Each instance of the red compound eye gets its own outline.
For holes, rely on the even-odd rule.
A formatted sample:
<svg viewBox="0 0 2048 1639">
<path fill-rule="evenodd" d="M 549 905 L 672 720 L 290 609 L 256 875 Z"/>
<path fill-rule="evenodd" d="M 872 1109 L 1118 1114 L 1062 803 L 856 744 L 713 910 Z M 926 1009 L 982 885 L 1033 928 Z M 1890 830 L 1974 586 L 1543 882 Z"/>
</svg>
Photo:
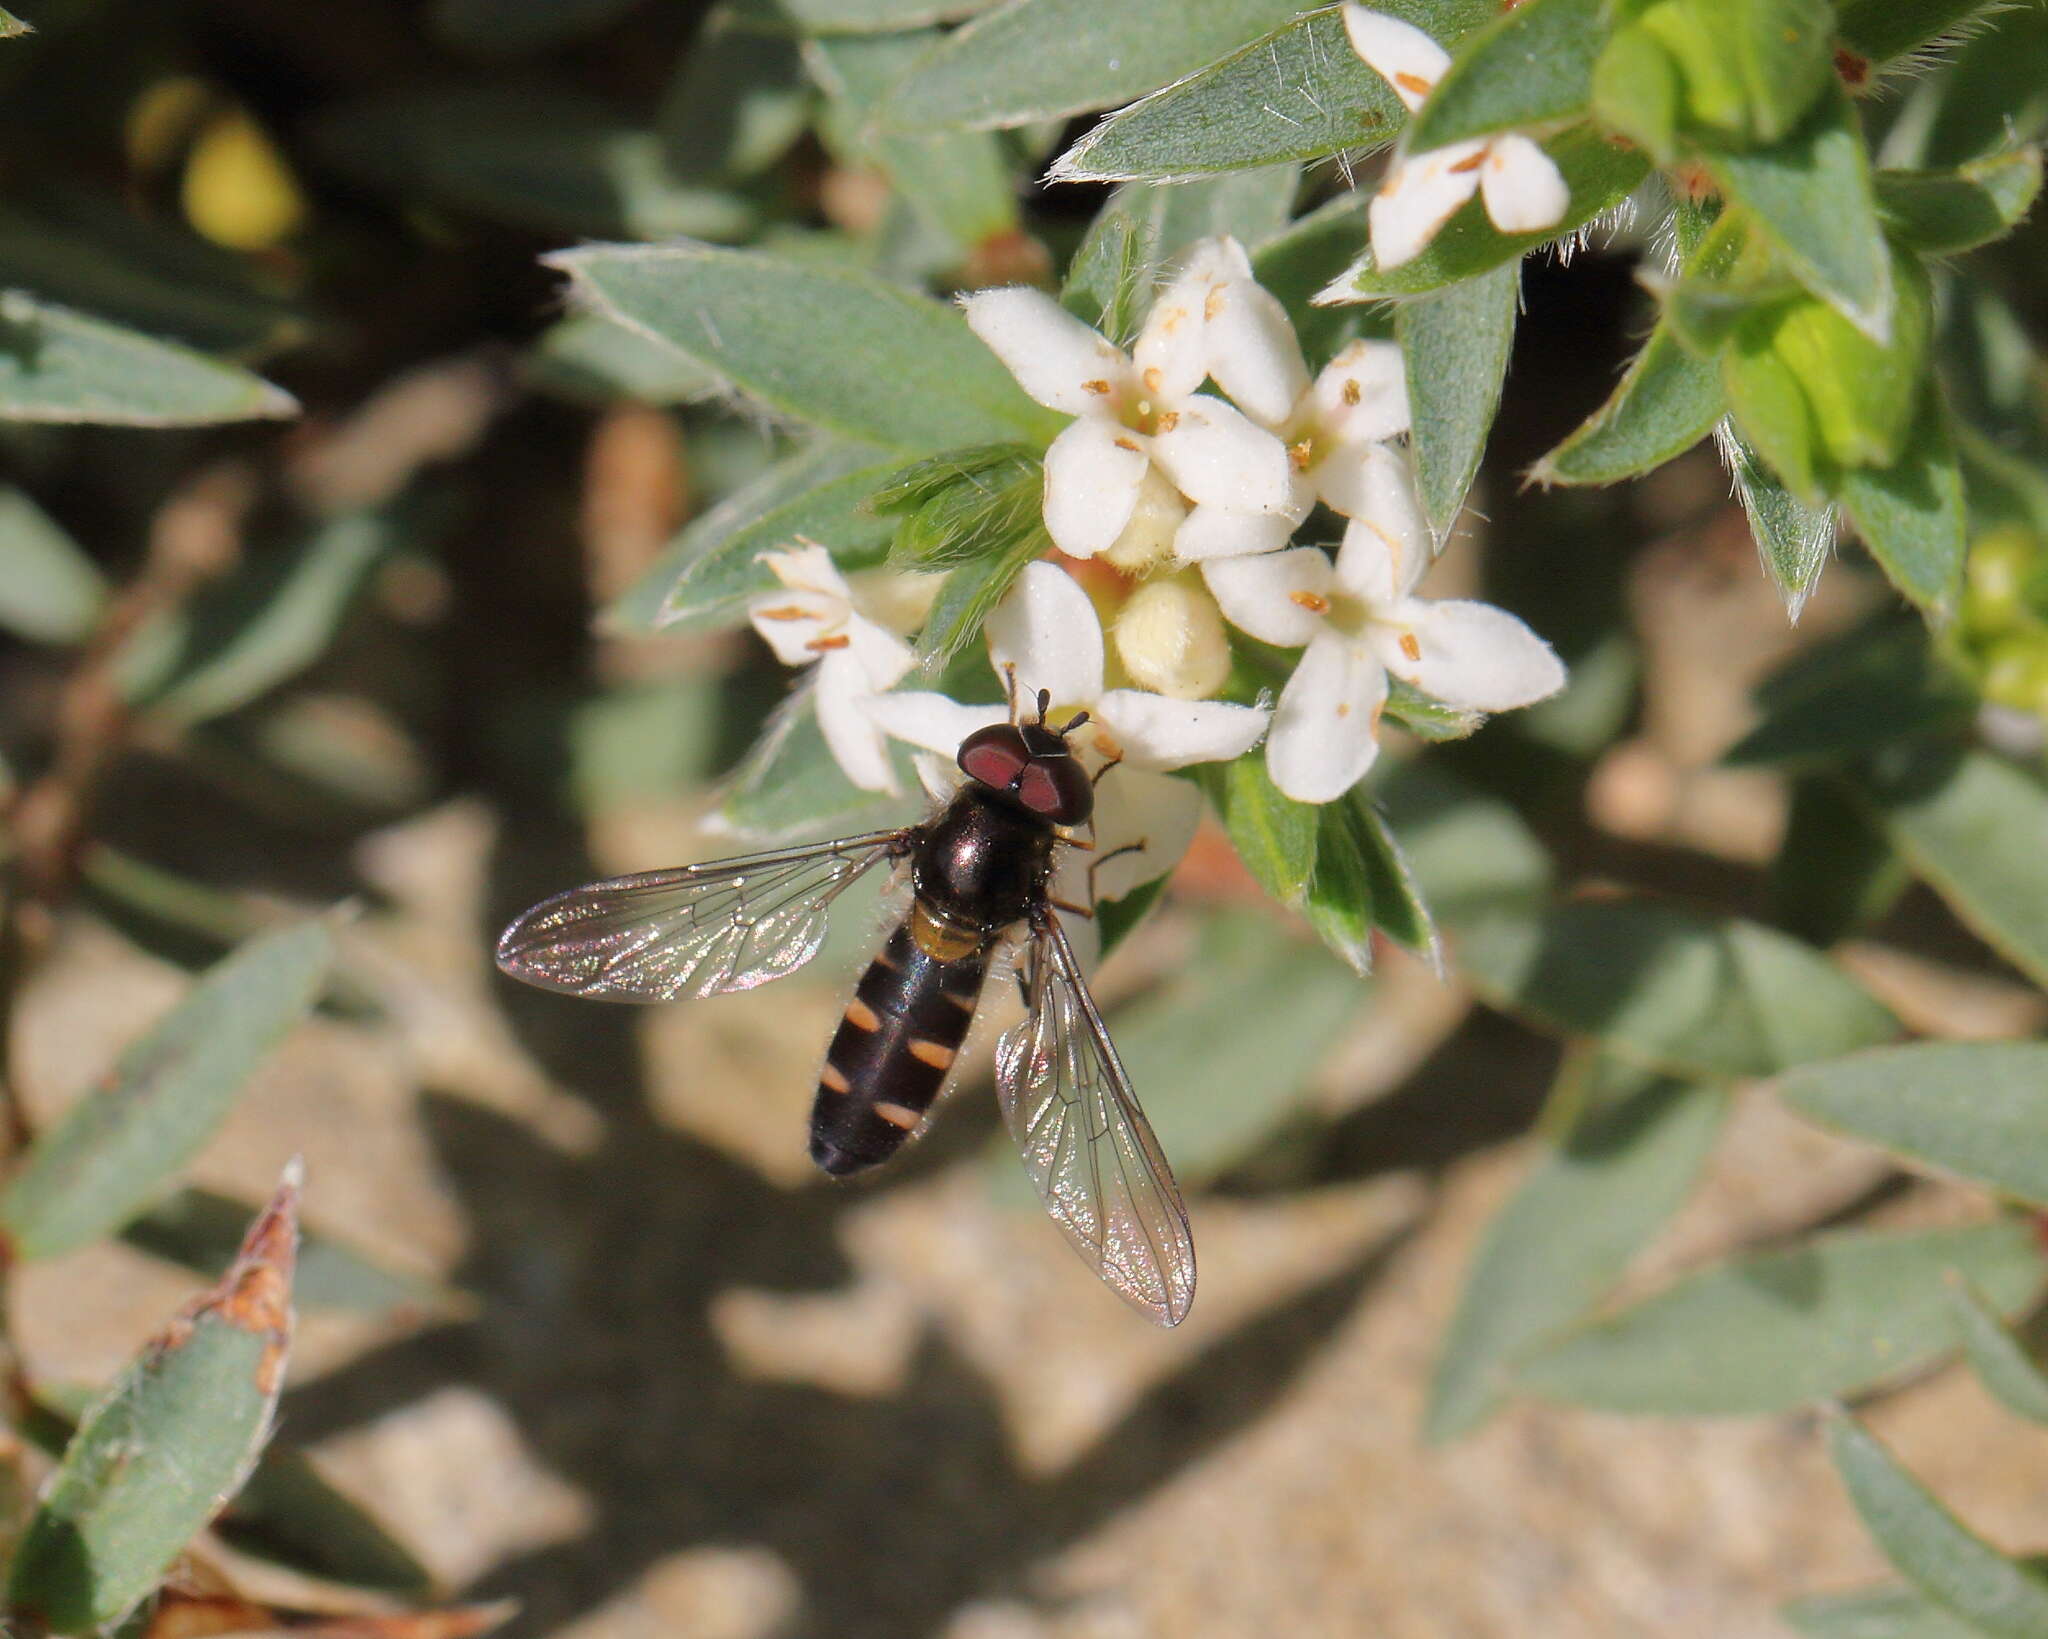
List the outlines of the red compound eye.
<svg viewBox="0 0 2048 1639">
<path fill-rule="evenodd" d="M 1019 733 L 1012 725 L 993 725 L 972 735 L 963 743 L 957 761 L 962 770 L 972 778 L 998 791 L 1009 791 L 1031 759 Z"/>
<path fill-rule="evenodd" d="M 1017 796 L 1025 807 L 1039 814 L 1056 815 L 1064 806 L 1064 792 L 1049 766 L 1042 761 L 1033 761 L 1024 768 L 1018 785 Z"/>
</svg>

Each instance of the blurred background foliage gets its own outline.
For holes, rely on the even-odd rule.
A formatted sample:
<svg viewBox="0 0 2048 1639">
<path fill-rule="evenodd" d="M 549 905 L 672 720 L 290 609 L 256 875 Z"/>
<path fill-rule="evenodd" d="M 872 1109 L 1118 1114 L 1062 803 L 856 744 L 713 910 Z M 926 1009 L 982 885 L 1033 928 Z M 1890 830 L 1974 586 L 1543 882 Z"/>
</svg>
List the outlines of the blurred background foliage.
<svg viewBox="0 0 2048 1639">
<path fill-rule="evenodd" d="M 1629 358 L 1725 328 L 1726 289 L 1656 278 L 1691 205 L 1657 194 L 1574 256 L 1527 259 L 1498 422 L 1466 430 L 1479 476 L 1460 565 L 1570 660 L 1571 689 L 1518 721 L 1436 747 L 1428 708 L 1350 818 L 1366 888 L 1277 909 L 1250 821 L 1212 826 L 1103 980 L 1119 1042 L 1194 1205 L 1208 1284 L 1185 1335 L 1139 1339 L 1031 1214 L 984 1098 L 960 1098 L 904 1166 L 857 1195 L 804 1176 L 799 1132 L 814 1059 L 872 916 L 842 915 L 820 976 L 762 1008 L 640 1023 L 485 988 L 487 940 L 508 912 L 569 881 L 719 852 L 693 826 L 711 808 L 750 832 L 850 828 L 863 807 L 812 737 L 749 760 L 786 677 L 733 623 L 757 549 L 811 533 L 857 564 L 903 544 L 895 518 L 862 505 L 903 460 L 760 412 L 699 357 L 566 302 L 545 254 L 586 239 L 711 241 L 941 292 L 1058 276 L 1113 323 L 1130 294 L 1069 263 L 1120 217 L 1156 251 L 1233 230 L 1321 358 L 1352 334 L 1418 331 L 1376 305 L 1305 306 L 1362 248 L 1353 165 L 1401 116 L 1326 9 L 1014 1 L 965 31 L 975 0 L 374 0 L 341 9 L 241 0 L 46 0 L 0 47 L 0 722 L 9 825 L 1 965 L 10 1286 L 0 1510 L 17 1631 L 451 1636 L 479 1632 L 956 1635 L 1376 1631 L 1553 1634 L 1762 1631 L 1766 1609 L 1821 1639 L 2048 1633 L 2048 1584 L 1948 1511 L 2048 1543 L 2040 1490 L 2040 1208 L 2048 1202 L 2048 463 L 2037 139 L 2048 118 L 2048 11 L 1844 0 L 1824 19 L 1870 148 L 1889 169 L 1967 174 L 1968 190 L 1886 182 L 1887 226 L 1933 249 L 1926 324 L 1967 509 L 1968 559 L 1914 560 L 1851 472 L 1803 496 L 1739 450 L 1740 500 L 1682 405 L 1618 450 L 1599 409 Z M 1668 125 L 1596 79 L 1597 106 L 1673 169 L 1772 135 Z M 1772 1418 L 1771 1445 L 1673 1446 L 1605 1413 Z M 1679 1498 L 1617 1552 L 1604 1535 L 1631 1489 L 1605 1463 Z M 1344 1454 L 1382 1422 L 1366 1466 L 1250 1454 L 1265 1428 Z M 1959 1355 L 2011 1423 L 1927 1397 Z M 1869 1575 L 1841 1490 L 1898 1576 L 1872 1592 L 1819 1592 Z M 280 1400 L 287 1289 L 306 1317 L 301 1385 Z M 1270 1561 L 1235 1576 L 1212 1546 L 1247 1529 Z M 1311 1521 L 1336 1546 L 1308 1570 L 1279 1551 Z M 295 1151 L 310 1158 L 304 1240 L 293 1179 L 257 1207 Z M 1873 542 L 1830 561 L 1836 499 Z M 478 1458 L 482 1427 L 533 1454 L 520 1468 Z M 1479 293 L 1489 269 L 1439 262 L 1428 276 Z M 1481 1457 L 1399 1455 L 1420 1434 Z M 1676 1483 L 1704 1462 L 1720 1502 Z"/>
</svg>

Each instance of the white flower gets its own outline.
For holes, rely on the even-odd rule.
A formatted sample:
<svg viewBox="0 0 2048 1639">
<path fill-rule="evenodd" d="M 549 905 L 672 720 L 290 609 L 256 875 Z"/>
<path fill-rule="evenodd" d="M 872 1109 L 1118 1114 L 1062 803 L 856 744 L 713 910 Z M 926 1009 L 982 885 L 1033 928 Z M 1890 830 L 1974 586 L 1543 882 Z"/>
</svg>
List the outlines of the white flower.
<svg viewBox="0 0 2048 1639">
<path fill-rule="evenodd" d="M 1370 504 L 1349 526 L 1335 564 L 1318 548 L 1209 562 L 1203 572 L 1227 618 L 1257 639 L 1306 651 L 1277 702 L 1267 749 L 1268 770 L 1280 791 L 1301 802 L 1325 803 L 1343 794 L 1368 770 L 1377 754 L 1377 730 L 1391 675 L 1450 705 L 1488 713 L 1528 705 L 1555 692 L 1565 681 L 1564 668 L 1550 648 L 1514 616 L 1484 603 L 1416 599 L 1411 590 L 1431 560 L 1429 535 L 1405 457 L 1381 445 L 1370 451 L 1364 480 Z"/>
<path fill-rule="evenodd" d="M 1036 289 L 1015 287 L 979 292 L 962 301 L 968 322 L 1036 401 L 1076 418 L 1054 440 L 1045 457 L 1044 525 L 1057 547 L 1077 559 L 1110 552 L 1133 522 L 1153 542 L 1180 526 L 1177 498 L 1146 482 L 1156 469 L 1195 510 L 1282 524 L 1281 540 L 1308 505 L 1280 440 L 1224 400 L 1197 392 L 1212 371 L 1205 297 L 1216 282 L 1208 270 L 1224 241 L 1198 244 L 1185 270 L 1155 302 L 1130 357 Z"/>
<path fill-rule="evenodd" d="M 896 794 L 898 787 L 885 739 L 862 704 L 901 680 L 914 663 L 911 649 L 897 636 L 857 610 L 849 587 L 824 547 L 807 542 L 802 547 L 759 555 L 785 590 L 755 596 L 748 603 L 749 620 L 786 666 L 814 666 L 813 696 L 819 726 L 834 757 L 849 779 L 864 789 Z"/>
<path fill-rule="evenodd" d="M 1559 170 L 1542 148 L 1527 136 L 1511 132 L 1459 142 L 1418 154 L 1398 153 L 1368 212 L 1375 263 L 1384 271 L 1418 255 L 1450 217 L 1478 190 L 1493 225 L 1504 233 L 1523 233 L 1554 226 L 1565 214 L 1570 194 Z M 1411 112 L 1418 110 L 1450 63 L 1449 55 L 1428 34 L 1411 24 L 1353 3 L 1343 7 L 1345 29 L 1358 56 L 1386 81 Z"/>
<path fill-rule="evenodd" d="M 1030 701 L 1041 688 L 1051 694 L 1050 722 L 1061 725 L 1083 710 L 1090 719 L 1071 741 L 1091 762 L 1121 764 L 1098 788 L 1097 851 L 1106 854 L 1105 837 L 1147 841 L 1145 852 L 1105 862 L 1095 885 L 1103 898 L 1117 898 L 1169 868 L 1190 839 L 1201 807 L 1200 794 L 1192 784 L 1164 773 L 1197 762 L 1230 760 L 1253 748 L 1267 724 L 1265 709 L 1210 700 L 1177 700 L 1140 690 L 1105 688 L 1105 648 L 1101 626 L 1087 595 L 1074 580 L 1049 562 L 1030 563 L 985 625 L 995 672 L 1007 680 L 1013 671 L 1019 701 Z M 864 706 L 871 719 L 896 738 L 951 757 L 970 733 L 1008 718 L 1004 704 L 964 705 L 938 693 L 909 691 L 873 697 Z"/>
</svg>

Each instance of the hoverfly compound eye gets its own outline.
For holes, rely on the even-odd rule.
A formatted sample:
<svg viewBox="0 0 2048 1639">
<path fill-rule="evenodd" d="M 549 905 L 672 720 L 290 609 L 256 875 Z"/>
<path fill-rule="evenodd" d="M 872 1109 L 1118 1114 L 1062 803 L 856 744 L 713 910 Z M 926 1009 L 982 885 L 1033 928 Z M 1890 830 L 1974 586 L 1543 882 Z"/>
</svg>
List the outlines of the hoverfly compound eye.
<svg viewBox="0 0 2048 1639">
<path fill-rule="evenodd" d="M 1015 788 L 1020 774 L 1032 760 L 1018 729 L 1009 724 L 999 724 L 977 731 L 963 743 L 957 756 L 958 767 L 974 780 L 997 791 L 1008 792 Z"/>
<path fill-rule="evenodd" d="M 1034 757 L 1022 772 L 1018 785 L 1018 800 L 1029 810 L 1058 825 L 1076 825 L 1087 821 L 1092 814 L 1094 793 L 1093 784 L 1081 763 L 1070 755 L 1062 754 Z"/>
</svg>

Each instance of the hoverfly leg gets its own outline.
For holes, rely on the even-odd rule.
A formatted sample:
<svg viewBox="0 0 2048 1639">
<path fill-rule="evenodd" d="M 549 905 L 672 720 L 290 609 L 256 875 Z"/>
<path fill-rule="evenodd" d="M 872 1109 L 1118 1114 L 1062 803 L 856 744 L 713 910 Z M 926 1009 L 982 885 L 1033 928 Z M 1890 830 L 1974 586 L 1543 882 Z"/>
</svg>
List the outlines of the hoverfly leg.
<svg viewBox="0 0 2048 1639">
<path fill-rule="evenodd" d="M 1113 860 L 1127 854 L 1144 852 L 1148 845 L 1144 838 L 1122 845 L 1092 860 L 1089 865 L 1088 874 L 1089 894 L 1092 901 L 1100 901 L 1096 889 L 1096 877 L 1101 867 Z"/>
<path fill-rule="evenodd" d="M 1123 760 L 1123 755 L 1120 750 L 1116 755 L 1109 758 L 1095 773 L 1092 777 L 1091 784 L 1098 788 L 1103 777 Z"/>
</svg>

